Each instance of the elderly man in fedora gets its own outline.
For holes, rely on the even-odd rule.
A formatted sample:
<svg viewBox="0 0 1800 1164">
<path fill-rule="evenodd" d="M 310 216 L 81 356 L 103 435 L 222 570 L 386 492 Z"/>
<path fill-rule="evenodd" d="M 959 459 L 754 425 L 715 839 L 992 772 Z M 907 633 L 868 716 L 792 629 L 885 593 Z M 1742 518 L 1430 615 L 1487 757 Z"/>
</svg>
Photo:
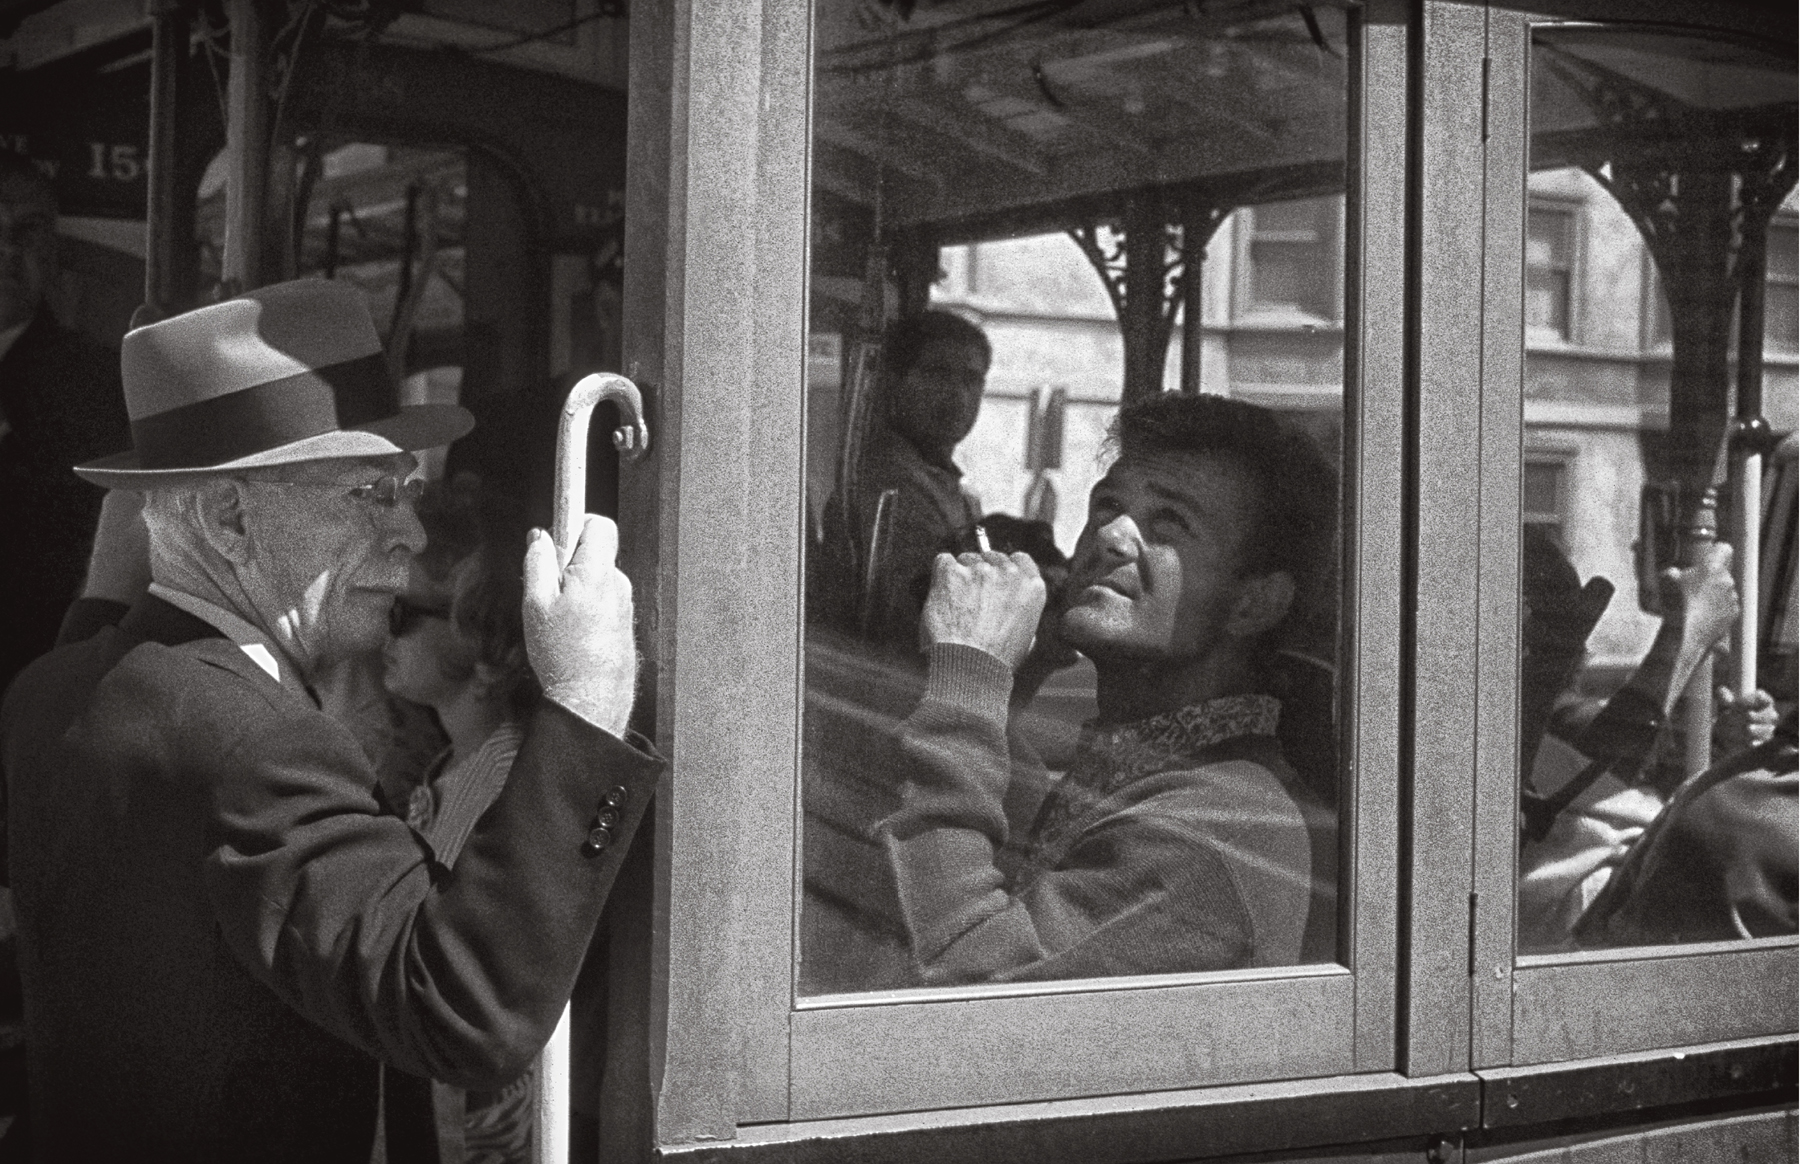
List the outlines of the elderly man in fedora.
<svg viewBox="0 0 1800 1164">
<path fill-rule="evenodd" d="M 429 1158 L 429 1109 L 417 1103 L 424 1078 L 489 1089 L 520 1073 L 548 1039 L 571 989 L 611 883 L 663 765 L 623 739 L 636 678 L 630 585 L 614 565 L 616 530 L 591 516 L 566 568 L 544 532 L 535 530 L 524 561 L 526 648 L 545 693 L 501 791 L 478 820 L 461 822 L 454 860 L 377 804 L 375 776 L 348 730 L 319 710 L 307 680 L 331 660 L 379 645 L 423 532 L 412 510 L 414 452 L 459 438 L 473 420 L 457 406 L 398 407 L 361 294 L 326 281 L 280 284 L 129 332 L 121 357 L 134 449 L 75 470 L 100 486 L 144 492 L 153 586 L 117 624 L 37 660 L 11 687 L 0 716 L 9 876 L 20 916 L 34 1147 L 47 1160 L 368 1161 L 383 1093 L 390 1158 Z"/>
</svg>

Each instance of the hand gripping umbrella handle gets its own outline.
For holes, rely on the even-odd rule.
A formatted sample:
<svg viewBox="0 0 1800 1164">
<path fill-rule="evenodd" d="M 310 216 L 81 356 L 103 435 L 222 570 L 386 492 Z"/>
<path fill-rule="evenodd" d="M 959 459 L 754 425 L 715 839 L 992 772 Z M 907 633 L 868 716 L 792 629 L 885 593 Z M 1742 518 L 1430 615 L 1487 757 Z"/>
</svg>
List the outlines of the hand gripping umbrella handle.
<svg viewBox="0 0 1800 1164">
<path fill-rule="evenodd" d="M 600 401 L 613 400 L 620 412 L 619 423 L 613 434 L 613 444 L 625 459 L 637 459 L 648 449 L 650 439 L 640 391 L 630 379 L 614 373 L 592 373 L 579 380 L 570 390 L 559 419 L 556 455 L 556 483 L 552 534 L 557 546 L 560 564 L 566 565 L 579 538 L 584 518 L 588 428 L 592 411 Z"/>
<path fill-rule="evenodd" d="M 560 565 L 566 567 L 580 535 L 584 519 L 588 429 L 592 411 L 602 399 L 616 401 L 621 420 L 613 435 L 614 446 L 626 460 L 638 459 L 648 447 L 649 439 L 640 390 L 629 379 L 613 373 L 595 373 L 585 376 L 572 387 L 559 419 L 556 455 L 556 486 L 552 530 Z M 538 1164 L 567 1164 L 571 1109 L 570 1052 L 570 1012 L 567 1005 L 539 1061 L 535 1153 Z"/>
</svg>

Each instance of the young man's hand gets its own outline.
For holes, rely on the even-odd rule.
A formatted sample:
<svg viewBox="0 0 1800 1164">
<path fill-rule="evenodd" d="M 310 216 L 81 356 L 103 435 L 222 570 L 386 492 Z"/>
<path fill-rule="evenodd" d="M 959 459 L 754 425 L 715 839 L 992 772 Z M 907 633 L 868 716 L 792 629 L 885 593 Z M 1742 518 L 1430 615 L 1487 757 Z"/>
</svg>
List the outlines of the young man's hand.
<svg viewBox="0 0 1800 1164">
<path fill-rule="evenodd" d="M 1030 651 L 1046 596 L 1046 587 L 1032 558 L 1021 551 L 1009 555 L 993 550 L 956 556 L 941 552 L 935 560 L 933 581 L 920 622 L 921 645 L 927 650 L 938 642 L 974 646 L 997 657 L 1016 671 Z"/>
</svg>

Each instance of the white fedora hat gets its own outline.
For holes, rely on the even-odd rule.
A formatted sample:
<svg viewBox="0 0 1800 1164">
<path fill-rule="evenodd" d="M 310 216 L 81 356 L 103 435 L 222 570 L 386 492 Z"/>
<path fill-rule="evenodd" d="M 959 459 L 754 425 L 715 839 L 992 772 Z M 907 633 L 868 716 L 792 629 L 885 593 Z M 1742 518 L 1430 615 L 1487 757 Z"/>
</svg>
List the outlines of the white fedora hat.
<svg viewBox="0 0 1800 1164">
<path fill-rule="evenodd" d="M 126 334 L 121 351 L 122 377 L 134 448 L 74 468 L 81 477 L 107 488 L 145 489 L 193 477 L 334 458 L 382 456 L 445 445 L 467 433 L 475 420 L 457 405 L 398 406 L 397 391 L 362 293 L 349 285 L 323 280 L 301 280 L 277 284 L 136 329 Z"/>
</svg>

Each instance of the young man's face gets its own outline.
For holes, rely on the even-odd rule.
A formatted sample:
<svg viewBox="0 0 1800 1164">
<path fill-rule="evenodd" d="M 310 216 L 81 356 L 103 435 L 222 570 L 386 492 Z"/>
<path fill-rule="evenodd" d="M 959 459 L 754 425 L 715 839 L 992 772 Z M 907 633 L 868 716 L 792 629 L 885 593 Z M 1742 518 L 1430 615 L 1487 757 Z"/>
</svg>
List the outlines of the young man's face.
<svg viewBox="0 0 1800 1164">
<path fill-rule="evenodd" d="M 1094 659 L 1156 659 L 1176 661 L 1206 656 L 1227 636 L 1244 633 L 1240 608 L 1249 580 L 1242 577 L 1247 539 L 1253 535 L 1258 503 L 1255 480 L 1229 459 L 1202 453 L 1156 453 L 1120 459 L 1092 490 L 1088 519 L 1071 564 L 1061 636 Z"/>
<path fill-rule="evenodd" d="M 28 322 L 37 311 L 43 299 L 54 266 L 56 206 L 40 183 L 14 178 L 0 179 L 0 330 Z"/>
<path fill-rule="evenodd" d="M 941 341 L 923 346 L 916 361 L 891 386 L 890 416 L 897 429 L 918 444 L 948 452 L 971 432 L 978 415 L 989 362 L 989 354 L 978 345 L 954 341 Z"/>
</svg>

